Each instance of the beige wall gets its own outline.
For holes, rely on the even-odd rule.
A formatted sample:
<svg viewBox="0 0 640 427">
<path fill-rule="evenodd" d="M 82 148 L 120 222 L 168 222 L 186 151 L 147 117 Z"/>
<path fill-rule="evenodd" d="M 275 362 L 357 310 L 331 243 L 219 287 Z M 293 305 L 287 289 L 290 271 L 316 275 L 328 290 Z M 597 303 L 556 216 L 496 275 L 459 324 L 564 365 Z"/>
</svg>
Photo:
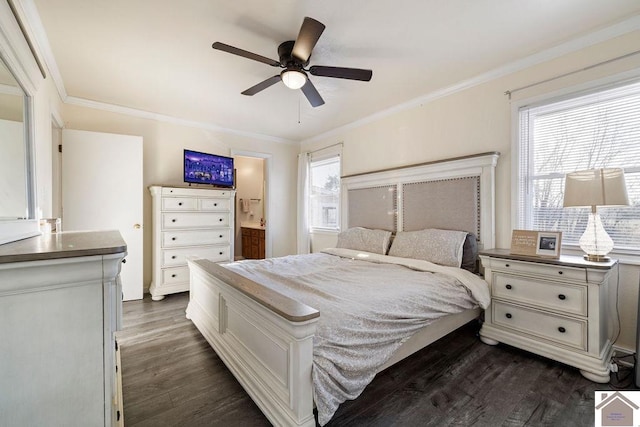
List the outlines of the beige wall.
<svg viewBox="0 0 640 427">
<path fill-rule="evenodd" d="M 561 57 L 422 104 L 356 127 L 349 127 L 342 131 L 334 132 L 330 136 L 302 143 L 301 151 L 313 150 L 339 142 L 343 143 L 343 175 L 491 151 L 499 151 L 501 155 L 496 171 L 496 240 L 498 247 L 509 247 L 512 227 L 511 193 L 512 161 L 512 106 L 525 99 L 543 96 L 550 96 L 558 91 L 635 69 L 640 76 L 640 54 L 635 56 L 533 87 L 515 94 L 512 100 L 504 95 L 505 91 L 520 87 L 589 66 L 602 61 L 635 51 L 640 44 L 640 30 Z M 629 349 L 634 347 L 635 339 L 640 257 L 630 257 L 620 269 L 619 304 L 622 329 L 616 345 Z M 312 242 L 313 247 L 325 247 L 332 242 L 324 234 Z"/>
<path fill-rule="evenodd" d="M 236 208 L 235 255 L 238 256 L 242 254 L 242 249 L 240 231 L 240 227 L 244 224 L 259 224 L 263 216 L 264 196 L 263 191 L 264 169 L 265 159 L 241 156 L 236 156 L 234 165 L 237 171 L 236 180 Z M 241 199 L 249 200 L 249 211 L 244 213 L 241 203 Z"/>
<path fill-rule="evenodd" d="M 296 167 L 298 147 L 295 145 L 254 139 L 238 135 L 179 125 L 67 104 L 65 104 L 62 112 L 65 128 L 142 136 L 143 140 L 144 224 L 144 285 L 146 291 L 151 280 L 151 197 L 146 188 L 152 184 L 169 185 L 183 185 L 183 166 L 182 161 L 184 148 L 230 156 L 231 150 L 264 153 L 269 155 L 271 174 L 268 178 L 271 211 L 266 213 L 269 220 L 269 231 L 274 237 L 272 241 L 272 256 L 281 256 L 295 253 L 296 177 Z"/>
</svg>

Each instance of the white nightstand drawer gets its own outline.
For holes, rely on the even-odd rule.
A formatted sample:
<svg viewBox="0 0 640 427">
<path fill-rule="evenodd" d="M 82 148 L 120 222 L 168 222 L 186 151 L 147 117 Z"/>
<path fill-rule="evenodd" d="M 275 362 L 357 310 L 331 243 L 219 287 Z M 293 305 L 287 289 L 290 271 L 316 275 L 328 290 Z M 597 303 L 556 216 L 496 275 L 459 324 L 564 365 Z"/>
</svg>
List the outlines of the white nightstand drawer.
<svg viewBox="0 0 640 427">
<path fill-rule="evenodd" d="M 162 210 L 177 210 L 190 211 L 196 210 L 197 204 L 197 199 L 191 198 L 166 197 L 162 197 Z"/>
<path fill-rule="evenodd" d="M 205 230 L 183 231 L 168 231 L 162 232 L 162 248 L 189 246 L 204 245 L 209 245 L 229 243 L 230 233 L 229 229 L 222 229 L 220 230 Z"/>
<path fill-rule="evenodd" d="M 186 264 L 186 258 L 190 256 L 209 259 L 215 262 L 222 261 L 226 261 L 230 260 L 230 251 L 229 246 L 208 246 L 206 247 L 197 247 L 174 249 L 168 249 L 163 251 L 163 267 L 181 266 Z"/>
<path fill-rule="evenodd" d="M 587 316 L 587 294 L 588 289 L 586 285 L 569 285 L 561 283 L 540 280 L 494 272 L 492 280 L 492 297 L 533 305 L 548 310 L 556 310 L 566 313 Z"/>
<path fill-rule="evenodd" d="M 545 339 L 582 350 L 587 350 L 587 322 L 530 309 L 497 301 L 492 301 L 492 320 L 495 325 L 510 328 Z"/>
<path fill-rule="evenodd" d="M 176 267 L 172 268 L 162 269 L 162 284 L 173 284 L 189 282 L 189 267 Z"/>
<path fill-rule="evenodd" d="M 203 211 L 228 211 L 230 208 L 230 199 L 221 199 L 212 198 L 208 199 L 199 199 L 199 209 Z"/>
<path fill-rule="evenodd" d="M 215 197 L 230 198 L 232 195 L 232 191 L 224 190 L 218 190 L 205 188 L 185 187 L 161 187 L 161 194 L 164 196 L 168 195 L 171 196 L 186 196 L 190 197 L 199 196 L 209 197 L 213 196 Z"/>
<path fill-rule="evenodd" d="M 163 213 L 162 218 L 163 229 L 180 228 L 197 228 L 224 227 L 228 227 L 230 222 L 229 215 L 228 213 L 208 213 L 200 212 L 188 213 Z"/>
<path fill-rule="evenodd" d="M 554 279 L 565 281 L 570 280 L 584 283 L 586 279 L 586 274 L 583 268 L 568 267 L 551 264 L 525 262 L 516 260 L 500 259 L 491 258 L 491 269 L 509 272 L 516 272 L 519 274 L 524 274 L 528 273 L 540 276 L 544 276 L 549 279 L 556 280 Z"/>
</svg>

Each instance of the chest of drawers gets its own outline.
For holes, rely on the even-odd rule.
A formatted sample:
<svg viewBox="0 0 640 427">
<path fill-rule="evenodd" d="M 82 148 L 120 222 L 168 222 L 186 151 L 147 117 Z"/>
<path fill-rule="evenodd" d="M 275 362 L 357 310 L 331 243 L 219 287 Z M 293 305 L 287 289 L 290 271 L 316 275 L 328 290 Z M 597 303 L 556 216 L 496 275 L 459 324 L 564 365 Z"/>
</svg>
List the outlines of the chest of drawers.
<svg viewBox="0 0 640 427">
<path fill-rule="evenodd" d="M 494 345 L 500 342 L 521 348 L 578 368 L 585 377 L 593 381 L 603 383 L 609 382 L 609 365 L 613 351 L 612 346 L 613 332 L 610 308 L 611 283 L 617 273 L 616 262 L 598 263 L 588 262 L 579 257 L 562 256 L 560 260 L 548 260 L 510 255 L 508 250 L 497 249 L 482 252 L 480 256 L 487 281 L 491 288 L 492 301 L 485 313 L 485 321 L 480 332 L 483 342 Z"/>
<path fill-rule="evenodd" d="M 153 201 L 152 213 L 153 231 L 152 281 L 150 291 L 153 300 L 162 300 L 165 295 L 189 290 L 189 272 L 186 259 L 191 256 L 210 259 L 217 262 L 233 261 L 234 198 L 236 193 L 232 190 L 221 190 L 200 188 L 149 186 Z"/>
</svg>

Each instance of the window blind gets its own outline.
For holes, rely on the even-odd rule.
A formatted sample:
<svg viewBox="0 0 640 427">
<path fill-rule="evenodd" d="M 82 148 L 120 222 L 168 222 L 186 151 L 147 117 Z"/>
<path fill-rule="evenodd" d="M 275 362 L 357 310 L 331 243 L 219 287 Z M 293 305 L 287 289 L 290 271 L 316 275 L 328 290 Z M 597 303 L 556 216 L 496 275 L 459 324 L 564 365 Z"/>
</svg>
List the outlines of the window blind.
<svg viewBox="0 0 640 427">
<path fill-rule="evenodd" d="M 519 128 L 518 228 L 563 232 L 563 244 L 576 244 L 584 231 L 588 217 L 589 208 L 563 208 L 565 174 L 579 170 L 609 167 L 624 168 L 630 207 L 598 207 L 605 228 L 614 241 L 617 249 L 640 250 L 640 81 L 625 85 L 585 94 L 558 101 L 524 107 L 519 110 Z"/>
</svg>

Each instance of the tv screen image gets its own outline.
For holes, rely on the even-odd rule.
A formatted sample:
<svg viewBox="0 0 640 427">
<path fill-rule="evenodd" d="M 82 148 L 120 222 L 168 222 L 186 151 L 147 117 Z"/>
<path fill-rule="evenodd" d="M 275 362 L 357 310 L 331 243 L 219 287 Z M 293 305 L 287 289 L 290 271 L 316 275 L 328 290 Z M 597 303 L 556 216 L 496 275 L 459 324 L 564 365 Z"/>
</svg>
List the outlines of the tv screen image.
<svg viewBox="0 0 640 427">
<path fill-rule="evenodd" d="M 184 181 L 189 183 L 208 184 L 221 187 L 233 188 L 234 184 L 234 162 L 233 158 L 184 149 Z"/>
</svg>

